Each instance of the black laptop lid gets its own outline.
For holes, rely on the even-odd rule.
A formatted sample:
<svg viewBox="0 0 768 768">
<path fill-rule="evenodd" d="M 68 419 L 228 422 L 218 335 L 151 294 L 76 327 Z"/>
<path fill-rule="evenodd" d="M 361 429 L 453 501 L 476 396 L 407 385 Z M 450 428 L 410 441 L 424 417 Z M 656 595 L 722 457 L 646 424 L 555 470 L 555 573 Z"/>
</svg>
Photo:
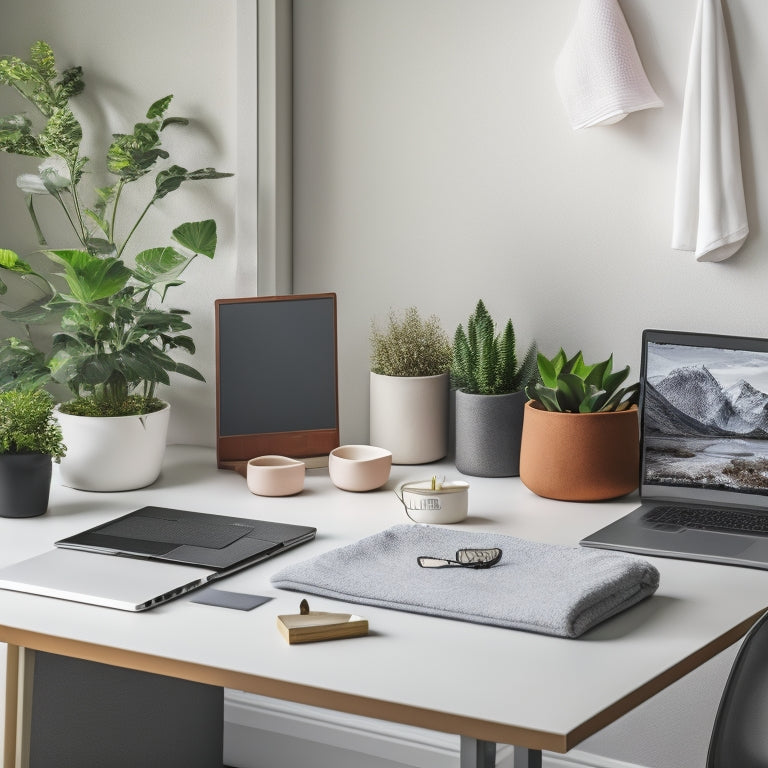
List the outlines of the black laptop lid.
<svg viewBox="0 0 768 768">
<path fill-rule="evenodd" d="M 646 329 L 643 333 L 641 375 L 641 464 L 640 493 L 644 501 L 665 500 L 768 509 L 768 339 Z"/>
<path fill-rule="evenodd" d="M 267 558 L 315 536 L 316 528 L 151 506 L 147 506 L 111 521 L 57 542 L 60 547 L 136 556 L 207 567 L 216 570 L 227 570 L 248 562 Z"/>
</svg>

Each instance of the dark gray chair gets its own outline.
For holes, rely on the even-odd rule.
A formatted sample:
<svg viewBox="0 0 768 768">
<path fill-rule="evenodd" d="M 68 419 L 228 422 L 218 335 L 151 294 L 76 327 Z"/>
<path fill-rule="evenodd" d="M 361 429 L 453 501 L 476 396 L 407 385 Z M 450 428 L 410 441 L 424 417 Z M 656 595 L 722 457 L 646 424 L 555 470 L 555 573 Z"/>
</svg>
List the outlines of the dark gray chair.
<svg viewBox="0 0 768 768">
<path fill-rule="evenodd" d="M 768 768 L 768 613 L 764 613 L 748 632 L 736 657 L 726 684 L 715 720 L 708 753 L 706 768 Z"/>
</svg>

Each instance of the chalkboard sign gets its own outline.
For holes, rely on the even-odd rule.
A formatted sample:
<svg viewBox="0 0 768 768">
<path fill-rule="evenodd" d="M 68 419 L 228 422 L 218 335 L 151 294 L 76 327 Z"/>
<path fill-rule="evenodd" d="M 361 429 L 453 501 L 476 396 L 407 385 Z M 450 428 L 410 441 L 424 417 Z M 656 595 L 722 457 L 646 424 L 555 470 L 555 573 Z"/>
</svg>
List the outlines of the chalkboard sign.
<svg viewBox="0 0 768 768">
<path fill-rule="evenodd" d="M 248 460 L 257 456 L 275 454 L 305 459 L 324 457 L 339 444 L 337 375 L 336 295 L 322 294 L 259 297 L 216 300 L 217 463 L 220 468 L 232 468 L 245 475 Z"/>
</svg>

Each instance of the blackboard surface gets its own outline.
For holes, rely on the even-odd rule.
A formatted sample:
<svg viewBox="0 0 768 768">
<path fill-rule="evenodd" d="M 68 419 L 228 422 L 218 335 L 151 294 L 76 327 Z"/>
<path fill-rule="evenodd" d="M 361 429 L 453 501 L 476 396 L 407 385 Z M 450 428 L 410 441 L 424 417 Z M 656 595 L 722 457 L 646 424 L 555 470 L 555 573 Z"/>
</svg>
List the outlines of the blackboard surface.
<svg viewBox="0 0 768 768">
<path fill-rule="evenodd" d="M 243 299 L 221 299 L 216 301 L 217 387 L 217 445 L 220 461 L 244 461 L 269 453 L 300 457 L 326 453 L 338 444 L 336 313 L 336 294 L 314 294 Z"/>
</svg>

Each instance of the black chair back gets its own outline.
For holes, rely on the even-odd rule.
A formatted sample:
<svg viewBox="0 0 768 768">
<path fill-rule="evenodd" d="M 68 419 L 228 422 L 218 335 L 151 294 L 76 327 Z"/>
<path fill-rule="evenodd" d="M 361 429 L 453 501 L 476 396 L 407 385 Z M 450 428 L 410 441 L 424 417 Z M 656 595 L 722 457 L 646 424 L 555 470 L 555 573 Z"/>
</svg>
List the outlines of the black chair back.
<svg viewBox="0 0 768 768">
<path fill-rule="evenodd" d="M 710 768 L 768 768 L 768 613 L 765 613 L 748 632 L 737 655 L 726 684 L 716 717 L 710 742 L 706 766 Z"/>
</svg>

